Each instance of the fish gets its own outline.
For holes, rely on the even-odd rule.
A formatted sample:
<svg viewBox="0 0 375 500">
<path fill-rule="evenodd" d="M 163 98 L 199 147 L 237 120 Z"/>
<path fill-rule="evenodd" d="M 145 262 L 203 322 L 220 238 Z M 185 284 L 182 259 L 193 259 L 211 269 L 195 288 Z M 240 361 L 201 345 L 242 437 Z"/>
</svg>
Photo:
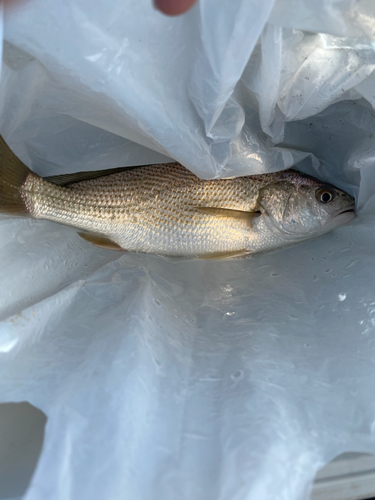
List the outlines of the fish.
<svg viewBox="0 0 375 500">
<path fill-rule="evenodd" d="M 268 252 L 287 247 L 321 235 L 351 221 L 355 216 L 355 199 L 347 193 L 331 185 L 291 169 L 279 172 L 222 179 L 203 180 L 178 163 L 171 163 L 71 174 L 42 178 L 30 170 L 12 151 L 0 135 L 0 212 L 16 216 L 44 219 L 76 228 L 81 238 L 99 247 L 120 251 L 149 253 L 170 257 L 195 257 L 205 259 L 224 259 Z"/>
</svg>

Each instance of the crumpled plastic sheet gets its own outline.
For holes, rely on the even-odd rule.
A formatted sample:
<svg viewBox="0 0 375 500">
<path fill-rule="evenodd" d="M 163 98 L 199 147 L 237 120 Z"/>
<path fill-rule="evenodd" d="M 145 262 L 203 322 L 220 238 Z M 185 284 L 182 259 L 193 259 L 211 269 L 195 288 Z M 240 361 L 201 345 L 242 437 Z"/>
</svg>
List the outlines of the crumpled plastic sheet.
<svg viewBox="0 0 375 500">
<path fill-rule="evenodd" d="M 5 5 L 4 14 L 4 46 L 0 93 L 0 132 L 19 156 L 38 174 L 47 175 L 177 160 L 203 178 L 254 174 L 296 167 L 348 190 L 356 196 L 360 215 L 351 225 L 285 251 L 234 261 L 170 261 L 157 256 L 129 255 L 98 249 L 81 240 L 72 228 L 30 219 L 0 218 L 0 401 L 29 401 L 48 415 L 43 451 L 24 500 L 177 500 L 308 500 L 316 470 L 345 451 L 375 452 L 375 145 L 374 134 L 375 4 L 370 0 L 271 1 L 201 0 L 187 15 L 169 19 L 153 9 L 150 1 L 26 0 Z"/>
</svg>

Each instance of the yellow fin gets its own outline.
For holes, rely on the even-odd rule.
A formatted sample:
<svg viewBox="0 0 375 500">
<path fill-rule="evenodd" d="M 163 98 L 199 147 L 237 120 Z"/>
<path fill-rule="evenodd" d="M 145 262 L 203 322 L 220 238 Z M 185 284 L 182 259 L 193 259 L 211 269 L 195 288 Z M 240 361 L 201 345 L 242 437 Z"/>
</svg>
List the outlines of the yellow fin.
<svg viewBox="0 0 375 500">
<path fill-rule="evenodd" d="M 113 250 L 122 251 L 126 251 L 126 250 L 119 246 L 119 245 L 108 238 L 100 234 L 92 233 L 78 233 L 79 236 L 86 241 L 98 247 Z"/>
<path fill-rule="evenodd" d="M 245 220 L 249 222 L 251 227 L 253 220 L 262 215 L 260 211 L 249 212 L 215 207 L 196 207 L 196 209 L 206 214 L 221 217 L 226 217 Z"/>
<path fill-rule="evenodd" d="M 210 260 L 218 260 L 231 259 L 239 257 L 244 257 L 244 256 L 249 254 L 250 252 L 249 251 L 244 249 L 245 250 L 238 250 L 227 252 L 216 252 L 205 254 L 198 256 L 199 259 Z"/>
<path fill-rule="evenodd" d="M 2 136 L 0 136 L 0 213 L 6 213 L 11 215 L 30 216 L 20 191 L 22 185 L 31 171 L 13 152 L 6 143 Z"/>
</svg>

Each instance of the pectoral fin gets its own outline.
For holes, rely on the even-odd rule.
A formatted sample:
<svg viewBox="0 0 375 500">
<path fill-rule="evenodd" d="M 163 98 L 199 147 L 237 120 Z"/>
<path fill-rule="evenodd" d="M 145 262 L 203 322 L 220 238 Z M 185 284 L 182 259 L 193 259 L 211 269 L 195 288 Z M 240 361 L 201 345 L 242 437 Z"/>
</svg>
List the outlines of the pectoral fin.
<svg viewBox="0 0 375 500">
<path fill-rule="evenodd" d="M 107 249 L 112 250 L 123 251 L 127 251 L 122 248 L 119 245 L 108 238 L 100 234 L 92 233 L 78 233 L 79 236 L 86 241 L 98 247 Z"/>
<path fill-rule="evenodd" d="M 246 221 L 251 226 L 254 220 L 255 219 L 262 215 L 260 211 L 249 212 L 222 208 L 214 207 L 196 207 L 196 209 L 200 211 L 209 215 L 220 217 L 233 218 Z"/>
</svg>

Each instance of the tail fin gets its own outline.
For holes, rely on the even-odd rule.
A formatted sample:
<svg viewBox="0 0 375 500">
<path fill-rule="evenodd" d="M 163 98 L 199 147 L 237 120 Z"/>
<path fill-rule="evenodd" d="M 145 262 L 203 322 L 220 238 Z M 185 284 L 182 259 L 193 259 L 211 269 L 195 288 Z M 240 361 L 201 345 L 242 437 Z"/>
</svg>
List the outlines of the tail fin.
<svg viewBox="0 0 375 500">
<path fill-rule="evenodd" d="M 1 135 L 0 138 L 0 212 L 15 215 L 21 215 L 25 216 L 30 215 L 20 192 L 20 188 L 25 181 L 27 177 L 31 172 L 29 168 L 15 155 L 6 143 Z"/>
</svg>

